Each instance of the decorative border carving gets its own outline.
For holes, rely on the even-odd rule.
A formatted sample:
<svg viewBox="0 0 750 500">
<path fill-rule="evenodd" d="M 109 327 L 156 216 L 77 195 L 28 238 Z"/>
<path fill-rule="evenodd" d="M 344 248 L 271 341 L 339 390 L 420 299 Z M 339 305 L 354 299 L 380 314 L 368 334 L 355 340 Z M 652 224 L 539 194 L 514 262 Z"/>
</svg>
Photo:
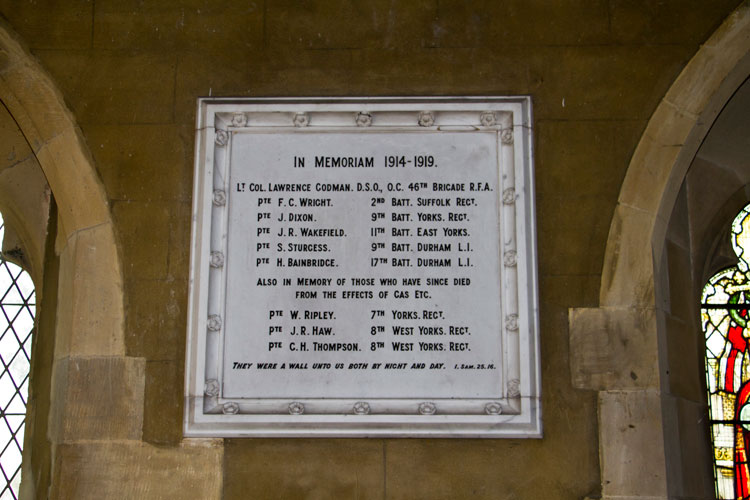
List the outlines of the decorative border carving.
<svg viewBox="0 0 750 500">
<path fill-rule="evenodd" d="M 503 256 L 504 267 L 515 267 L 517 264 L 517 252 L 514 250 L 510 250 L 505 252 Z"/>
<path fill-rule="evenodd" d="M 214 206 L 224 206 L 226 203 L 226 193 L 224 190 L 218 189 L 213 191 L 213 195 L 212 202 Z"/>
<path fill-rule="evenodd" d="M 225 146 L 228 142 L 228 138 L 229 136 L 226 130 L 217 129 L 215 133 L 215 141 L 216 145 L 221 146 Z"/>
<path fill-rule="evenodd" d="M 496 125 L 496 117 L 494 112 L 489 111 L 483 112 L 480 116 L 480 121 L 481 125 L 487 127 L 491 127 Z"/>
<path fill-rule="evenodd" d="M 247 115 L 244 113 L 235 113 L 232 117 L 231 124 L 235 127 L 242 127 L 246 126 L 247 122 Z"/>
<path fill-rule="evenodd" d="M 216 314 L 213 314 L 208 317 L 207 323 L 207 327 L 209 331 L 216 332 L 221 330 L 222 325 L 222 321 L 220 316 Z"/>
<path fill-rule="evenodd" d="M 307 113 L 298 113 L 294 115 L 293 123 L 295 127 L 305 127 L 309 125 L 309 117 Z"/>
<path fill-rule="evenodd" d="M 419 404 L 418 409 L 419 414 L 424 415 L 434 415 L 437 411 L 437 407 L 434 403 L 430 402 L 424 402 Z"/>
<path fill-rule="evenodd" d="M 354 413 L 360 415 L 364 415 L 369 414 L 371 410 L 370 405 L 366 402 L 361 402 L 361 401 L 354 404 L 353 409 Z"/>
<path fill-rule="evenodd" d="M 360 112 L 356 116 L 355 120 L 358 127 L 368 127 L 372 125 L 372 115 L 368 113 Z"/>
<path fill-rule="evenodd" d="M 431 127 L 435 124 L 435 120 L 434 116 L 432 112 L 425 112 L 427 111 L 419 113 L 418 122 L 419 126 L 424 127 Z"/>
<path fill-rule="evenodd" d="M 224 254 L 219 251 L 212 251 L 210 255 L 210 266 L 217 269 L 223 267 L 224 263 Z"/>
<path fill-rule="evenodd" d="M 492 403 L 487 403 L 485 406 L 485 412 L 490 415 L 494 415 L 501 414 L 502 412 L 502 406 L 500 403 L 494 402 L 490 402 Z"/>
<path fill-rule="evenodd" d="M 239 405 L 235 402 L 227 402 L 223 404 L 222 409 L 223 413 L 226 414 L 231 415 L 235 415 L 239 413 L 240 409 Z"/>
<path fill-rule="evenodd" d="M 518 315 L 516 314 L 508 314 L 505 319 L 505 327 L 507 331 L 512 332 L 516 332 L 519 330 Z"/>
<path fill-rule="evenodd" d="M 508 381 L 507 390 L 507 394 L 509 398 L 516 398 L 521 396 L 520 389 L 520 379 L 512 379 Z"/>
<path fill-rule="evenodd" d="M 302 415 L 305 411 L 305 405 L 299 402 L 293 402 L 288 405 L 288 408 L 289 414 L 294 415 Z"/>
<path fill-rule="evenodd" d="M 503 144 L 508 145 L 512 145 L 513 143 L 513 129 L 511 128 L 507 128 L 509 129 L 504 129 L 501 133 L 501 140 Z"/>
<path fill-rule="evenodd" d="M 211 397 L 217 397 L 220 392 L 220 388 L 218 380 L 214 379 L 206 380 L 204 391 L 204 395 Z"/>
</svg>

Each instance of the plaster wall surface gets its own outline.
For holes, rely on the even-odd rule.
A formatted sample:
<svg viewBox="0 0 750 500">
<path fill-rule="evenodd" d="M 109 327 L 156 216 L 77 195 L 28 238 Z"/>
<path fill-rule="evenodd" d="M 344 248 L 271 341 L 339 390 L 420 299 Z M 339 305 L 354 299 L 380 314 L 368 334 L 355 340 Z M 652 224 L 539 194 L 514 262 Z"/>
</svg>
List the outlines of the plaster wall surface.
<svg viewBox="0 0 750 500">
<path fill-rule="evenodd" d="M 125 304 L 125 355 L 131 361 L 91 361 L 93 374 L 123 362 L 119 384 L 135 383 L 123 401 L 122 426 L 98 425 L 90 412 L 83 428 L 67 429 L 74 441 L 60 446 L 53 468 L 61 475 L 51 491 L 61 498 L 92 498 L 102 487 L 115 497 L 127 498 L 128 485 L 115 479 L 127 473 L 133 480 L 155 485 L 168 479 L 157 467 L 185 472 L 186 461 L 199 460 L 201 483 L 174 481 L 172 493 L 205 487 L 205 498 L 438 498 L 576 499 L 601 491 L 600 471 L 596 383 L 573 383 L 570 369 L 568 309 L 597 307 L 607 235 L 628 163 L 647 122 L 665 92 L 702 43 L 737 6 L 737 0 L 637 2 L 615 0 L 467 2 L 439 0 L 405 2 L 324 0 L 245 2 L 72 0 L 68 2 L 1 0 L 0 12 L 51 76 L 80 127 L 107 196 L 121 259 Z M 307 440 L 225 439 L 222 455 L 182 439 L 183 381 L 195 112 L 197 96 L 532 95 L 534 118 L 544 432 L 542 440 L 431 440 L 413 439 Z M 653 365 L 643 361 L 634 385 L 653 386 Z M 70 340 L 82 356 L 99 349 L 74 334 Z M 71 253 L 82 234 L 72 239 L 60 259 L 90 257 Z M 167 489 L 142 486 L 156 498 L 174 498 Z M 641 420 L 654 416 L 635 401 Z M 127 442 L 83 442 L 103 437 Z M 143 408 L 138 416 L 130 411 L 132 401 Z M 622 343 L 638 328 L 621 334 Z M 592 355 L 604 347 L 592 344 Z"/>
</svg>

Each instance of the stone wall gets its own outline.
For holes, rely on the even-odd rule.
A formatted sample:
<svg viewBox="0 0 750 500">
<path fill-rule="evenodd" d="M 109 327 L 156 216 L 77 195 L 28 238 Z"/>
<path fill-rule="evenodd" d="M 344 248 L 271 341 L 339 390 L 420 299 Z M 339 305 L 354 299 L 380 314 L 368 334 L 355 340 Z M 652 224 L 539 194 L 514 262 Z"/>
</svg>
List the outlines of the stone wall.
<svg viewBox="0 0 750 500">
<path fill-rule="evenodd" d="M 124 426 L 109 430 L 95 419 L 115 418 L 94 408 L 73 430 L 73 438 L 55 437 L 54 464 L 33 464 L 54 469 L 53 497 L 87 498 L 105 490 L 107 498 L 180 498 L 167 484 L 188 491 L 223 492 L 223 498 L 513 498 L 581 498 L 601 491 L 596 391 L 573 387 L 569 365 L 568 309 L 597 306 L 607 237 L 626 168 L 646 124 L 663 95 L 699 47 L 737 5 L 737 0 L 712 2 L 587 0 L 577 2 L 416 0 L 411 2 L 321 0 L 248 2 L 77 0 L 67 2 L 2 0 L 0 12 L 60 90 L 79 127 L 107 196 L 121 262 L 124 291 L 124 360 L 88 360 L 87 377 L 118 373 L 117 385 L 142 380 L 143 412 L 121 407 Z M 222 444 L 182 440 L 183 382 L 195 113 L 197 96 L 509 95 L 527 94 L 533 97 L 539 270 L 544 438 L 540 440 L 289 439 L 225 439 L 222 454 L 213 452 Z M 169 482 L 170 467 L 195 481 Z M 47 490 L 40 484 L 35 494 L 44 499 Z M 69 364 L 57 367 L 74 377 Z M 197 460 L 203 468 L 189 468 Z"/>
</svg>

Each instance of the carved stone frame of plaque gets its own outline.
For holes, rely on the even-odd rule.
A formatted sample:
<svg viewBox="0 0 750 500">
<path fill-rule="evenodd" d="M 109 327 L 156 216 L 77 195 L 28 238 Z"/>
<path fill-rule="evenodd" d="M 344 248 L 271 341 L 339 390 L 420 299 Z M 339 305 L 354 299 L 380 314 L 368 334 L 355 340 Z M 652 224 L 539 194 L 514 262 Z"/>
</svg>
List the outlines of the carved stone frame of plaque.
<svg viewBox="0 0 750 500">
<path fill-rule="evenodd" d="M 262 98 L 202 98 L 198 100 L 193 201 L 186 366 L 184 434 L 191 437 L 426 437 L 525 438 L 542 436 L 537 275 L 533 178 L 531 98 L 522 97 Z M 231 258 L 256 245 L 253 234 L 228 214 L 240 186 L 232 176 L 247 168 L 259 174 L 272 168 L 266 163 L 248 167 L 253 161 L 269 162 L 289 145 L 306 148 L 311 155 L 318 144 L 365 144 L 362 148 L 382 153 L 390 143 L 406 149 L 419 141 L 466 153 L 461 158 L 473 158 L 475 148 L 488 143 L 480 160 L 491 166 L 485 178 L 493 179 L 491 194 L 485 194 L 482 227 L 491 242 L 482 273 L 497 290 L 497 298 L 478 287 L 471 299 L 480 302 L 473 311 L 451 308 L 452 318 L 491 317 L 491 329 L 473 329 L 475 346 L 493 346 L 486 355 L 497 362 L 480 373 L 473 364 L 461 363 L 467 370 L 457 371 L 454 378 L 436 370 L 432 375 L 403 371 L 389 384 L 385 375 L 356 387 L 349 381 L 360 373 L 342 371 L 325 375 L 308 369 L 297 393 L 292 382 L 276 382 L 288 374 L 266 375 L 254 382 L 255 370 L 236 371 L 235 350 L 248 349 L 252 338 L 295 340 L 244 319 L 237 324 L 244 311 L 262 307 L 255 301 L 264 290 L 232 302 L 233 295 L 245 297 L 239 279 L 251 286 L 273 274 Z M 339 325 L 340 340 L 346 338 L 368 360 L 372 338 L 350 332 L 352 321 Z M 441 171 L 428 173 L 432 182 L 465 165 L 445 152 Z M 340 172 L 342 176 L 368 175 L 379 181 L 383 191 L 392 174 L 379 164 L 366 173 Z M 272 346 L 248 357 L 248 367 L 268 356 Z M 273 297 L 273 304 L 285 312 L 300 305 Z M 306 172 L 294 174 L 306 182 L 323 169 L 313 170 L 309 159 Z M 372 350 L 398 340 L 387 331 L 380 338 L 387 341 L 372 344 Z M 411 338 L 454 347 L 453 339 Z M 416 353 L 414 359 L 438 360 L 432 354 Z M 457 360 L 464 354 L 452 353 L 439 359 Z M 462 293 L 466 291 L 447 287 L 438 293 Z M 393 359 L 408 359 L 404 353 L 392 353 Z M 411 373 L 421 381 L 410 386 Z M 249 211 L 252 204 L 243 201 L 242 210 Z M 324 353 L 331 360 L 338 354 Z"/>
</svg>

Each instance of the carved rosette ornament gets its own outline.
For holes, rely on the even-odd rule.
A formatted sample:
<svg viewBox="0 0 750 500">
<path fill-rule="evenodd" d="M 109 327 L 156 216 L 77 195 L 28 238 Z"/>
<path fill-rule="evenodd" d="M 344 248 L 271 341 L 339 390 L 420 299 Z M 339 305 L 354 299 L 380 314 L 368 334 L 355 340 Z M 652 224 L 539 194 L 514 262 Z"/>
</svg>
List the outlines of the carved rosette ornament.
<svg viewBox="0 0 750 500">
<path fill-rule="evenodd" d="M 215 379 L 210 379 L 205 382 L 204 390 L 204 394 L 209 397 L 218 397 L 220 390 L 219 382 Z"/>
<path fill-rule="evenodd" d="M 232 126 L 237 127 L 244 127 L 247 123 L 247 115 L 244 113 L 235 113 L 232 117 Z"/>
<path fill-rule="evenodd" d="M 505 326 L 506 330 L 510 332 L 514 332 L 519 330 L 518 318 L 518 314 L 508 314 L 505 319 Z"/>
<path fill-rule="evenodd" d="M 220 315 L 212 314 L 214 315 L 209 315 L 207 323 L 207 327 L 209 331 L 213 331 L 216 332 L 221 330 L 222 322 Z"/>
<path fill-rule="evenodd" d="M 212 251 L 210 255 L 210 266 L 213 268 L 219 268 L 223 267 L 224 263 L 224 253 L 217 251 Z"/>
<path fill-rule="evenodd" d="M 214 189 L 212 202 L 214 206 L 224 206 L 226 203 L 226 193 L 222 190 L 215 190 Z"/>
<path fill-rule="evenodd" d="M 507 384 L 507 394 L 509 398 L 515 398 L 520 397 L 520 388 L 519 390 L 520 383 L 519 379 L 510 379 Z"/>
<path fill-rule="evenodd" d="M 431 402 L 422 402 L 424 403 L 420 403 L 418 408 L 418 412 L 423 415 L 431 415 L 435 414 L 437 409 L 435 404 Z"/>
<path fill-rule="evenodd" d="M 418 122 L 419 126 L 424 127 L 430 127 L 434 125 L 435 121 L 433 113 L 429 112 L 421 112 L 419 115 Z"/>
<path fill-rule="evenodd" d="M 502 199 L 504 204 L 506 205 L 510 205 L 515 203 L 516 197 L 515 193 L 515 189 L 511 187 L 504 190 L 503 193 Z"/>
<path fill-rule="evenodd" d="M 509 129 L 504 129 L 501 133 L 501 142 L 506 145 L 512 145 L 514 140 L 513 129 L 511 128 L 507 128 Z"/>
<path fill-rule="evenodd" d="M 235 402 L 228 402 L 223 404 L 222 411 L 225 414 L 229 414 L 233 415 L 239 413 L 239 405 Z"/>
<path fill-rule="evenodd" d="M 487 127 L 491 127 L 495 125 L 496 125 L 496 118 L 494 113 L 492 112 L 483 112 L 480 116 L 480 122 L 483 126 Z"/>
<path fill-rule="evenodd" d="M 221 129 L 217 129 L 215 132 L 215 143 L 219 146 L 224 146 L 227 144 L 228 140 L 228 135 L 227 131 Z"/>
<path fill-rule="evenodd" d="M 370 413 L 371 409 L 370 410 L 370 405 L 366 402 L 358 402 L 354 404 L 353 409 L 354 413 L 355 413 L 359 415 L 366 415 Z"/>
<path fill-rule="evenodd" d="M 504 267 L 515 267 L 517 264 L 517 252 L 514 250 L 510 250 L 505 252 L 503 256 Z"/>
<path fill-rule="evenodd" d="M 303 404 L 299 402 L 293 402 L 288 405 L 288 410 L 291 415 L 300 415 L 304 413 L 305 409 L 304 404 Z"/>
<path fill-rule="evenodd" d="M 293 119 L 293 123 L 295 127 L 305 127 L 309 125 L 309 117 L 307 113 L 296 113 Z"/>
<path fill-rule="evenodd" d="M 490 402 L 485 405 L 485 412 L 489 415 L 497 415 L 502 413 L 502 407 L 499 403 L 495 402 Z"/>
<path fill-rule="evenodd" d="M 362 127 L 368 127 L 372 125 L 372 116 L 368 113 L 361 112 L 356 115 L 355 121 L 357 126 Z"/>
</svg>

